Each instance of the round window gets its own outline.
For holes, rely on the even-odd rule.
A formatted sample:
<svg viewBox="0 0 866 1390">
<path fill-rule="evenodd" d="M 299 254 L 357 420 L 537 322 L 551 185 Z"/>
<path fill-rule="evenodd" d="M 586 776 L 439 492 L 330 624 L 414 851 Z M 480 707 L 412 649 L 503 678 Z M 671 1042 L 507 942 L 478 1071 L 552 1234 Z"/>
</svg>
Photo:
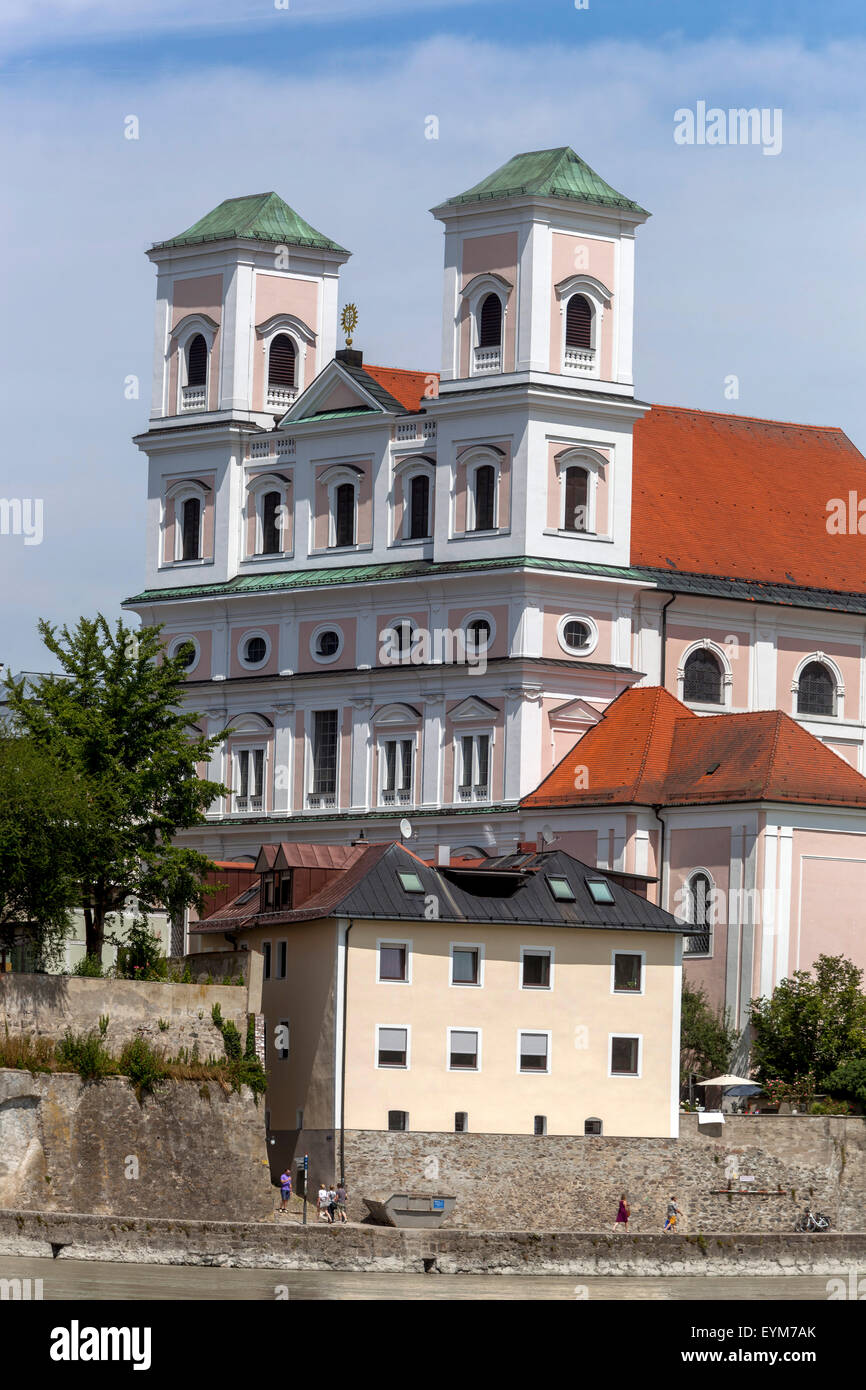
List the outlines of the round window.
<svg viewBox="0 0 866 1390">
<path fill-rule="evenodd" d="M 267 644 L 263 637 L 256 636 L 251 638 L 246 642 L 244 650 L 244 658 L 247 663 L 252 665 L 260 663 L 264 661 L 267 654 Z"/>
<path fill-rule="evenodd" d="M 196 645 L 192 640 L 186 640 L 176 644 L 173 651 L 173 658 L 181 661 L 183 668 L 188 669 L 192 667 L 196 664 L 198 656 Z"/>
<path fill-rule="evenodd" d="M 489 620 L 482 618 L 470 620 L 466 627 L 467 641 L 467 647 L 474 652 L 479 652 L 485 650 L 489 644 L 491 636 L 491 626 Z"/>
<path fill-rule="evenodd" d="M 582 651 L 591 645 L 592 633 L 588 624 L 577 620 L 569 620 L 564 624 L 562 635 L 564 645 L 571 651 Z"/>
<path fill-rule="evenodd" d="M 338 633 L 333 630 L 325 630 L 319 634 L 316 643 L 316 654 L 321 657 L 326 658 L 334 656 L 340 648 L 340 638 Z"/>
</svg>

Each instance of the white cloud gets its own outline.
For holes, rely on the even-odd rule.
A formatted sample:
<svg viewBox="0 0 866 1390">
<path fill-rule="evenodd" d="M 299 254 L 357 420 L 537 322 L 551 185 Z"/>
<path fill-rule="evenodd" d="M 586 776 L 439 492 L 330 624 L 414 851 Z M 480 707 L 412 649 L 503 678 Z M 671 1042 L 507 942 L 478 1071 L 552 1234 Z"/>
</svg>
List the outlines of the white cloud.
<svg viewBox="0 0 866 1390">
<path fill-rule="evenodd" d="M 655 214 L 638 233 L 636 380 L 642 398 L 840 425 L 865 445 L 862 243 L 866 198 L 862 185 L 863 45 L 807 52 L 792 44 L 748 48 L 733 42 L 678 46 L 664 52 L 636 43 L 522 49 L 440 38 L 407 50 L 388 50 L 279 79 L 234 69 L 150 80 L 80 74 L 7 83 L 1 98 L 7 267 L 1 368 L 8 398 L 0 496 L 45 497 L 45 541 L 25 551 L 19 539 L 0 536 L 0 584 L 17 608 L 4 616 L 0 661 L 34 668 L 41 660 L 33 632 L 37 614 L 64 620 L 114 603 L 142 585 L 146 462 L 128 439 L 147 424 L 154 275 L 142 252 L 151 242 L 176 234 L 226 197 L 274 188 L 315 225 L 355 252 L 344 273 L 344 298 L 359 303 L 358 341 L 369 361 L 435 369 L 439 366 L 442 233 L 426 209 L 472 184 L 517 151 L 570 143 L 609 181 Z M 771 160 L 754 148 L 681 148 L 673 142 L 673 112 L 698 101 L 783 108 L 783 153 Z M 130 372 L 141 377 L 142 400 L 125 401 L 122 382 Z M 123 117 L 134 112 L 141 121 L 140 141 L 123 140 Z M 724 399 L 724 378 L 740 377 L 740 400 Z M 440 117 L 439 141 L 423 138 L 428 114 Z"/>
</svg>

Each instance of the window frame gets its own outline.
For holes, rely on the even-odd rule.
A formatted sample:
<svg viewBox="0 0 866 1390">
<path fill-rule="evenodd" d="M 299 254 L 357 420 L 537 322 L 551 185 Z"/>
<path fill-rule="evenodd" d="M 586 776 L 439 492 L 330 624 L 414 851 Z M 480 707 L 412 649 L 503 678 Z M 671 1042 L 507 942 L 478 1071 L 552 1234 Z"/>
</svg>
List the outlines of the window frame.
<svg viewBox="0 0 866 1390">
<path fill-rule="evenodd" d="M 552 1068 L 552 1030 L 546 1029 L 525 1027 L 517 1029 L 517 1073 L 521 1075 L 550 1075 Z M 546 1068 L 524 1068 L 521 1066 L 522 1050 L 521 1043 L 523 1036 L 545 1036 L 547 1040 L 546 1063 Z"/>
<path fill-rule="evenodd" d="M 611 957 L 610 994 L 626 997 L 630 996 L 639 997 L 646 994 L 646 950 L 627 950 L 620 948 L 612 948 Z M 626 956 L 637 956 L 640 960 L 640 988 L 636 990 L 629 990 L 617 989 L 615 984 L 616 972 L 616 960 L 619 955 Z"/>
<path fill-rule="evenodd" d="M 824 652 L 816 651 L 804 656 L 798 663 L 791 681 L 791 715 L 800 722 L 838 723 L 845 720 L 845 682 L 839 665 Z M 831 714 L 808 713 L 799 711 L 800 682 L 804 672 L 813 662 L 825 667 L 833 682 L 832 702 L 833 708 Z"/>
<path fill-rule="evenodd" d="M 334 798 L 334 807 L 319 807 L 318 809 L 331 810 L 338 809 L 340 797 L 342 727 L 342 705 L 308 709 L 305 734 L 306 752 L 305 793 L 305 805 L 307 809 L 317 809 L 310 806 L 310 798 Z M 334 771 L 334 791 L 316 791 L 315 786 L 316 773 L 315 754 L 315 715 L 332 713 L 336 714 L 336 729 Z"/>
<path fill-rule="evenodd" d="M 179 654 L 180 648 L 186 645 L 191 645 L 194 649 L 194 655 L 189 665 L 184 668 L 184 673 L 187 677 L 196 670 L 201 659 L 201 650 L 200 645 L 196 637 L 192 635 L 187 636 L 175 635 L 169 641 L 167 654 L 171 660 Z"/>
<path fill-rule="evenodd" d="M 412 985 L 412 940 L 404 938 L 378 938 L 376 944 L 376 983 L 388 985 Z M 405 952 L 405 976 L 401 979 L 381 976 L 381 953 L 382 947 L 402 947 Z"/>
<path fill-rule="evenodd" d="M 407 1023 L 375 1023 L 373 1032 L 374 1064 L 376 1070 L 399 1071 L 409 1071 L 411 1067 L 411 1025 Z M 380 1030 L 389 1029 L 404 1031 L 406 1035 L 406 1043 L 405 1060 L 404 1064 L 388 1063 L 380 1063 L 379 1058 L 381 1050 L 379 1043 Z"/>
<path fill-rule="evenodd" d="M 608 1078 L 635 1080 L 642 1079 L 643 1065 L 643 1035 L 621 1031 L 608 1033 Z M 633 1072 L 614 1072 L 612 1066 L 613 1040 L 636 1041 L 638 1045 L 637 1052 L 637 1069 Z"/>
<path fill-rule="evenodd" d="M 287 978 L 288 952 L 288 942 L 287 938 L 282 938 L 276 941 L 277 951 L 277 961 L 276 974 L 275 978 L 282 980 Z M 274 911 L 280 911 L 279 906 L 276 901 L 277 897 L 278 884 L 275 877 L 274 882 L 274 898 L 275 902 Z"/>
<path fill-rule="evenodd" d="M 495 742 L 495 724 L 488 728 L 462 729 L 458 724 L 453 730 L 454 746 L 453 771 L 453 804 L 471 803 L 484 804 L 491 801 Z M 485 794 L 476 796 L 476 787 L 484 787 L 483 783 L 475 780 L 476 774 L 480 772 L 480 757 L 478 739 L 487 738 L 487 781 Z M 472 768 L 473 780 L 465 784 L 460 780 L 463 774 L 463 750 L 462 741 L 465 737 L 472 740 Z M 461 789 L 468 786 L 471 794 L 467 797 L 460 797 Z"/>
<path fill-rule="evenodd" d="M 731 708 L 733 680 L 733 674 L 730 662 L 724 649 L 720 644 L 709 638 L 704 638 L 688 644 L 680 654 L 677 667 L 677 697 L 690 708 L 712 712 Z M 687 662 L 701 650 L 709 651 L 716 659 L 721 671 L 721 702 L 690 699 L 685 692 L 685 677 Z"/>
<path fill-rule="evenodd" d="M 309 650 L 311 658 L 319 665 L 330 665 L 336 663 L 342 656 L 345 645 L 345 638 L 341 627 L 335 622 L 325 621 L 316 626 L 310 636 L 309 643 Z M 338 645 L 336 651 L 331 656 L 324 656 L 317 651 L 316 645 L 320 637 L 327 632 L 334 632 L 338 638 Z"/>
<path fill-rule="evenodd" d="M 525 990 L 535 993 L 551 993 L 554 987 L 555 950 L 553 946 L 546 947 L 534 946 L 521 946 L 520 950 L 518 983 L 521 990 Z M 548 985 L 525 984 L 525 977 L 524 960 L 527 955 L 548 955 Z"/>
<path fill-rule="evenodd" d="M 270 659 L 272 651 L 272 643 L 269 634 L 262 629 L 253 628 L 244 631 L 238 640 L 236 650 L 238 661 L 242 668 L 248 671 L 255 672 L 261 671 L 267 664 Z M 247 659 L 245 651 L 247 642 L 257 638 L 263 640 L 265 644 L 265 653 L 260 661 L 252 662 Z"/>
<path fill-rule="evenodd" d="M 573 659 L 581 660 L 591 655 L 597 648 L 599 641 L 599 630 L 596 620 L 587 614 L 567 613 L 561 616 L 557 623 L 557 640 L 562 650 Z M 580 623 L 589 629 L 590 639 L 587 645 L 579 649 L 574 649 L 567 644 L 565 638 L 565 628 L 571 622 Z"/>
<path fill-rule="evenodd" d="M 482 1072 L 482 1031 L 480 1027 L 465 1025 L 447 1026 L 446 1035 L 446 1070 L 450 1072 L 456 1072 L 477 1074 Z M 476 1064 L 470 1067 L 452 1065 L 452 1056 L 453 1052 L 452 1035 L 456 1033 L 474 1033 L 476 1037 Z"/>
<path fill-rule="evenodd" d="M 497 462 L 489 458 L 480 458 L 467 467 L 466 516 L 466 534 L 474 536 L 483 536 L 496 534 L 499 530 L 500 478 L 500 468 Z M 492 524 L 488 527 L 478 527 L 477 500 L 478 474 L 483 469 L 491 469 L 493 474 L 491 517 Z"/>
<path fill-rule="evenodd" d="M 696 928 L 702 926 L 703 930 L 697 930 L 683 935 L 683 960 L 706 960 L 714 958 L 715 926 L 714 918 L 716 884 L 714 876 L 706 867 L 699 865 L 690 869 L 683 881 L 682 888 L 685 895 L 683 905 L 685 910 L 684 925 Z M 702 877 L 706 878 L 709 885 L 706 904 L 707 920 L 703 925 L 691 920 L 692 903 L 694 896 L 694 881 Z M 690 937 L 708 936 L 708 946 L 706 951 L 688 950 L 687 943 Z"/>
<path fill-rule="evenodd" d="M 268 776 L 269 769 L 268 758 L 268 739 L 261 740 L 250 734 L 249 741 L 232 742 L 231 747 L 231 815 L 266 815 Z M 247 786 L 246 799 L 248 804 L 259 795 L 262 803 L 261 808 L 253 808 L 250 804 L 243 808 L 237 805 L 238 800 L 242 795 L 241 757 L 247 755 Z M 262 769 L 261 792 L 257 793 L 250 790 L 251 774 L 255 767 L 254 754 L 262 752 Z"/>
<path fill-rule="evenodd" d="M 272 940 L 268 939 L 261 942 L 261 949 L 263 960 L 263 981 L 270 981 L 272 977 L 273 954 L 272 947 Z"/>
<path fill-rule="evenodd" d="M 418 731 L 406 732 L 384 731 L 377 734 L 377 796 L 376 803 L 378 807 L 391 806 L 404 806 L 413 807 L 416 803 L 416 782 L 418 762 Z M 384 785 L 388 770 L 386 747 L 390 743 L 396 744 L 395 761 L 395 788 L 388 788 Z M 405 743 L 410 745 L 410 774 L 408 787 L 398 786 L 397 782 L 402 779 L 403 762 L 401 748 Z M 384 801 L 386 792 L 394 794 L 393 802 Z M 398 799 L 403 793 L 407 793 L 408 799 Z"/>
<path fill-rule="evenodd" d="M 485 948 L 483 943 L 459 941 L 449 942 L 448 971 L 449 987 L 461 989 L 484 988 L 484 976 Z M 477 951 L 477 977 L 475 981 L 455 981 L 454 976 L 454 951 Z"/>
</svg>

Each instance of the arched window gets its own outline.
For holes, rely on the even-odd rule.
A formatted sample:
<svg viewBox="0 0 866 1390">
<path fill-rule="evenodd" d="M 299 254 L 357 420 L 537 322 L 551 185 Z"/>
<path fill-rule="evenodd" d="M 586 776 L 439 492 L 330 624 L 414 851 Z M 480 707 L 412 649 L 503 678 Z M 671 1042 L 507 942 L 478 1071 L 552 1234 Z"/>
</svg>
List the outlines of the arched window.
<svg viewBox="0 0 866 1390">
<path fill-rule="evenodd" d="M 495 470 L 493 466 L 485 464 L 477 468 L 474 479 L 474 523 L 472 527 L 473 531 L 486 531 L 493 530 L 495 525 Z"/>
<path fill-rule="evenodd" d="M 708 874 L 700 871 L 691 876 L 686 887 L 686 916 L 688 924 L 696 928 L 695 932 L 685 938 L 685 953 L 709 955 L 712 919 L 711 904 L 712 882 Z"/>
<path fill-rule="evenodd" d="M 269 354 L 268 379 L 269 388 L 274 387 L 294 388 L 296 384 L 296 350 L 294 342 L 287 334 L 281 333 L 274 338 L 271 344 Z"/>
<path fill-rule="evenodd" d="M 485 618 L 474 618 L 466 624 L 466 651 L 471 656 L 475 656 L 487 650 L 491 639 L 491 625 L 489 620 Z"/>
<path fill-rule="evenodd" d="M 282 549 L 280 507 L 281 500 L 279 491 L 266 492 L 262 500 L 262 554 L 272 554 L 279 553 Z"/>
<path fill-rule="evenodd" d="M 198 498 L 189 497 L 183 502 L 181 527 L 182 531 L 182 559 L 186 561 L 200 559 L 201 502 Z"/>
<path fill-rule="evenodd" d="M 355 485 L 347 482 L 338 485 L 335 490 L 334 516 L 335 538 L 335 546 L 351 546 L 355 544 Z"/>
<path fill-rule="evenodd" d="M 592 310 L 588 300 L 581 294 L 575 294 L 569 299 L 566 312 L 566 346 L 588 350 L 592 348 Z"/>
<path fill-rule="evenodd" d="M 835 712 L 835 694 L 836 682 L 830 670 L 821 661 L 811 661 L 803 669 L 799 677 L 797 699 L 797 714 L 833 716 Z"/>
<path fill-rule="evenodd" d="M 565 488 L 563 529 L 572 532 L 585 532 L 588 528 L 588 474 L 585 468 L 569 467 L 565 471 Z"/>
<path fill-rule="evenodd" d="M 496 347 L 501 345 L 502 331 L 502 304 L 498 295 L 491 291 L 484 299 L 481 305 L 478 320 L 478 347 Z"/>
<path fill-rule="evenodd" d="M 199 333 L 192 338 L 187 349 L 187 387 L 202 387 L 206 385 L 208 352 L 206 340 L 203 335 Z"/>
<path fill-rule="evenodd" d="M 430 480 L 426 474 L 418 474 L 411 478 L 409 492 L 409 538 L 414 539 L 428 537 L 430 532 L 429 515 Z"/>
<path fill-rule="evenodd" d="M 721 664 L 713 652 L 706 648 L 699 648 L 688 657 L 684 669 L 683 699 L 688 702 L 723 704 L 723 673 Z"/>
</svg>

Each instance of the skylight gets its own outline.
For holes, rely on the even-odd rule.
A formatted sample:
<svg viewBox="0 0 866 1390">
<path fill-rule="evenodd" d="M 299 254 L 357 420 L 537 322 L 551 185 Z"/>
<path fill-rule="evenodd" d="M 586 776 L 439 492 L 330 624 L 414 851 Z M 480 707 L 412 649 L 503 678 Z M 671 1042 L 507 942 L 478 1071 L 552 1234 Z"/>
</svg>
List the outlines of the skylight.
<svg viewBox="0 0 866 1390">
<path fill-rule="evenodd" d="M 594 902 L 600 904 L 611 904 L 615 901 L 613 892 L 608 882 L 601 879 L 587 879 L 586 881 L 589 891 Z"/>
<path fill-rule="evenodd" d="M 397 875 L 403 889 L 406 893 L 416 893 L 421 894 L 424 890 L 419 876 L 416 872 L 405 870 L 398 870 Z"/>
<path fill-rule="evenodd" d="M 567 879 L 562 876 L 548 876 L 547 881 L 553 895 L 556 900 L 566 902 L 571 902 L 575 901 L 575 895 L 573 890 Z"/>
</svg>

